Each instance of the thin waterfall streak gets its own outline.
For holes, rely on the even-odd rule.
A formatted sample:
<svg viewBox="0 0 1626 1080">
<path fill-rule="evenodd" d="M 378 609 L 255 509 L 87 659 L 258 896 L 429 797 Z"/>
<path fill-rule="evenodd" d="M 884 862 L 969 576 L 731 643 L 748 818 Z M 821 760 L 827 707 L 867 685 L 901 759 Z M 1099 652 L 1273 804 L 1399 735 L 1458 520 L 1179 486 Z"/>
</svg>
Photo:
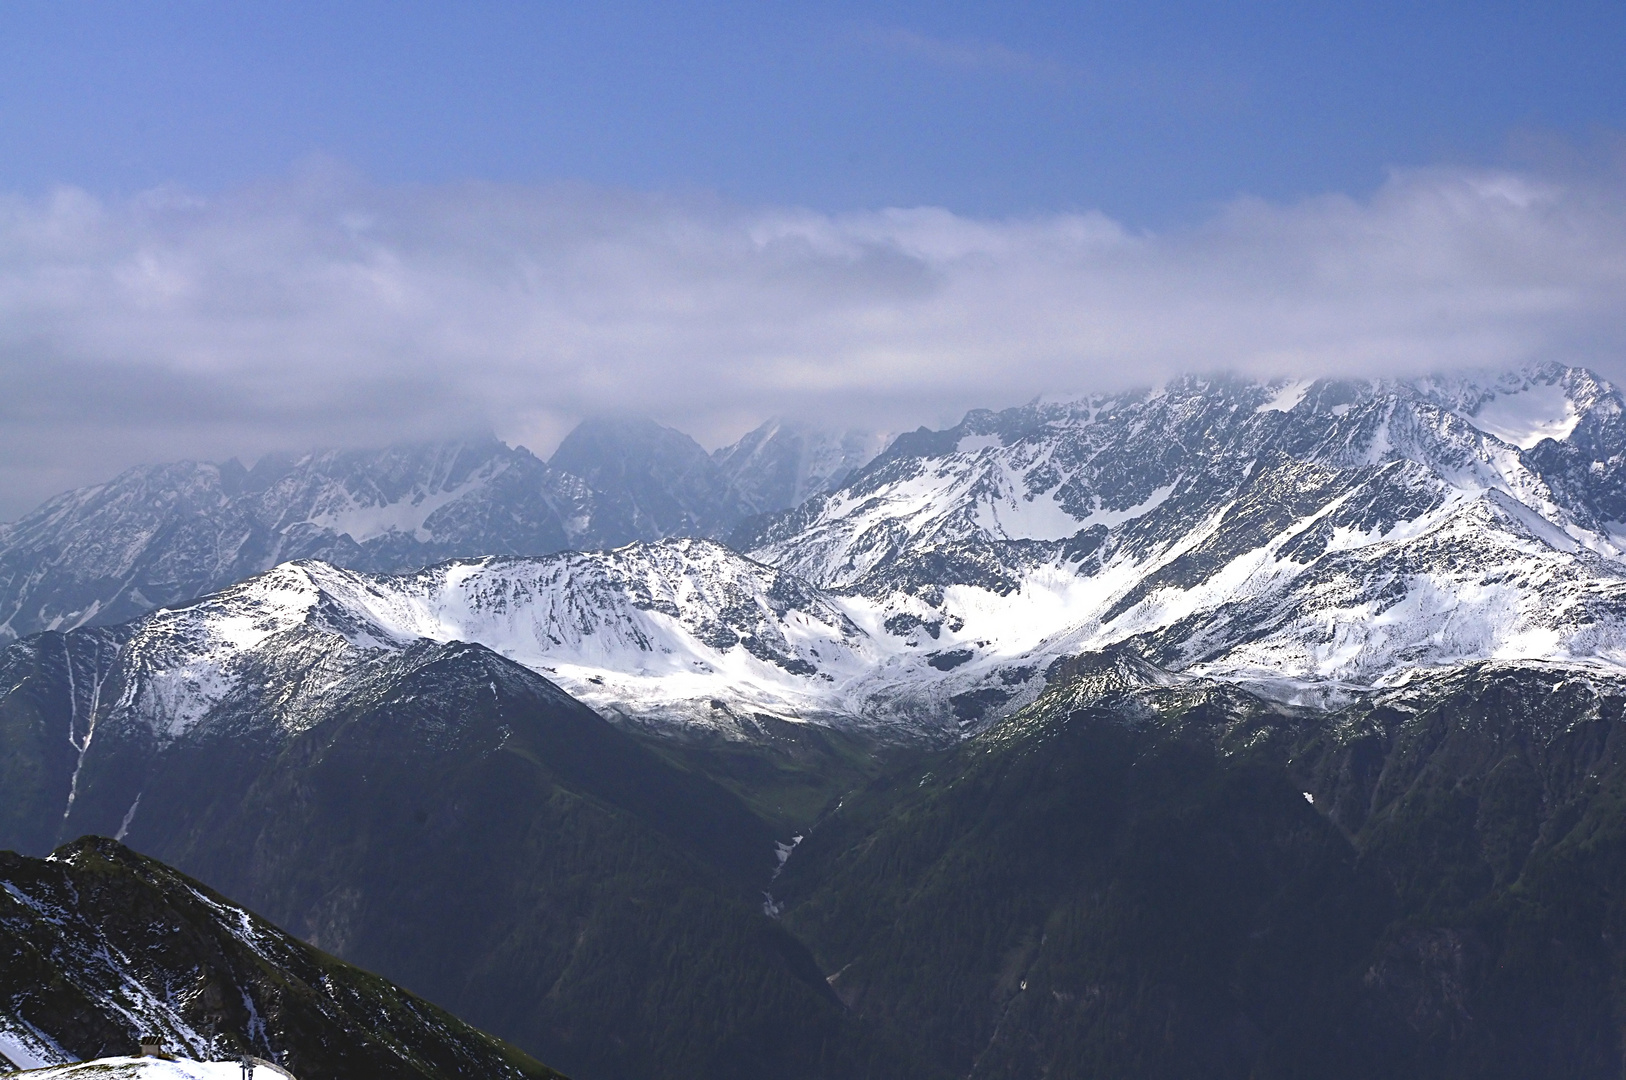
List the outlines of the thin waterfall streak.
<svg viewBox="0 0 1626 1080">
<path fill-rule="evenodd" d="M 108 672 L 100 671 L 101 665 L 99 657 L 97 663 L 97 674 L 83 743 L 77 746 L 78 752 L 75 768 L 70 781 L 70 789 L 63 816 L 64 822 L 68 819 L 77 796 L 78 782 L 87 753 L 92 741 L 97 724 L 100 696 Z"/>
<path fill-rule="evenodd" d="M 75 736 L 77 716 L 77 696 L 72 652 L 69 646 L 67 635 L 63 635 L 62 640 L 69 692 L 70 716 L 68 731 L 68 740 L 71 746 L 79 749 Z"/>
<path fill-rule="evenodd" d="M 125 839 L 138 809 L 142 793 L 138 793 L 133 803 L 123 818 L 119 829 L 114 839 L 121 842 Z"/>
</svg>

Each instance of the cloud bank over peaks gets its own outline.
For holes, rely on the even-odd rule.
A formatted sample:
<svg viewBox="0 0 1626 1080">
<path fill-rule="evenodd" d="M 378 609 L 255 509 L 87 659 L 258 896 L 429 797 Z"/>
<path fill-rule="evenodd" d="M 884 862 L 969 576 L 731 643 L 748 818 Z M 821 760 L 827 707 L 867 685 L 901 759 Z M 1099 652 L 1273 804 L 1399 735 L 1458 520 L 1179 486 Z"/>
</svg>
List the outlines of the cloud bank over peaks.
<svg viewBox="0 0 1626 1080">
<path fill-rule="evenodd" d="M 1194 227 L 1146 233 L 1091 212 L 985 220 L 928 207 L 843 214 L 567 186 L 383 187 L 320 164 L 283 180 L 209 198 L 166 189 L 110 201 L 70 189 L 0 200 L 0 520 L 52 493 L 139 461 L 254 454 L 271 448 L 363 444 L 486 428 L 545 453 L 579 416 L 609 411 L 648 413 L 716 444 L 773 413 L 885 429 L 951 421 L 967 407 L 1009 405 L 1043 393 L 1124 387 L 1183 372 L 1228 369 L 1259 375 L 1402 374 L 1560 359 L 1619 375 L 1626 367 L 1626 187 L 1613 178 L 1558 181 L 1518 173 L 1445 169 L 1397 171 L 1368 199 L 1333 194 L 1284 205 L 1239 198 Z"/>
</svg>

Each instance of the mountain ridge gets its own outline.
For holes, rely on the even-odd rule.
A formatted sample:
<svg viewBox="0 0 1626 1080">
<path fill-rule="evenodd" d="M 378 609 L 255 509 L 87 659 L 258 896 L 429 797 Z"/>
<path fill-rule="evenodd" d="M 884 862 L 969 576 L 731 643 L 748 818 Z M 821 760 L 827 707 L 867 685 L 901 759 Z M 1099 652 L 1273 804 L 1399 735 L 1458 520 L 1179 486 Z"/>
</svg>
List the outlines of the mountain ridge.
<svg viewBox="0 0 1626 1080">
<path fill-rule="evenodd" d="M 669 539 L 598 551 L 454 560 L 391 576 L 309 562 L 286 564 L 199 603 L 146 616 L 136 654 L 173 658 L 149 680 L 151 693 L 204 704 L 233 664 L 318 671 L 336 661 L 318 642 L 338 635 L 351 651 L 397 650 L 416 640 L 479 642 L 549 678 L 617 723 L 675 734 L 702 730 L 736 737 L 767 721 L 820 724 L 883 738 L 954 740 L 1035 699 L 1048 666 L 1069 656 L 1128 643 L 1164 668 L 1241 683 L 1281 700 L 1328 700 L 1396 680 L 1407 671 L 1496 658 L 1548 659 L 1612 669 L 1626 662 L 1626 565 L 1610 513 L 1626 487 L 1618 462 L 1626 437 L 1620 393 L 1584 371 L 1552 367 L 1491 381 L 1411 384 L 1180 379 L 1159 390 L 973 414 L 949 432 L 903 437 L 841 485 L 762 525 L 747 555 L 708 539 Z M 1526 449 L 1472 425 L 1468 411 L 1492 415 L 1503 436 L 1546 432 Z M 684 460 L 698 468 L 716 464 L 693 445 Z"/>
<path fill-rule="evenodd" d="M 210 1060 L 250 1054 L 276 1060 L 310 1080 L 351 1075 L 447 1080 L 473 1072 L 509 1080 L 562 1080 L 561 1075 L 402 990 L 302 943 L 197 882 L 108 838 L 83 837 L 38 860 L 0 851 L 0 1059 L 25 1068 L 133 1053 L 139 1042 L 154 1038 L 170 1052 Z"/>
<path fill-rule="evenodd" d="M 107 482 L 57 495 L 17 521 L 0 525 L 0 642 L 45 629 L 117 624 L 156 608 L 184 603 L 284 561 L 315 557 L 347 568 L 380 571 L 408 569 L 459 556 L 547 553 L 575 548 L 603 548 L 673 535 L 722 535 L 747 515 L 781 508 L 875 447 L 857 436 L 771 421 L 710 456 L 681 433 L 646 420 L 587 420 L 563 442 L 549 463 L 491 436 L 388 448 L 263 455 L 250 470 L 238 463 L 181 462 L 132 468 Z M 687 462 L 684 468 L 667 467 L 674 447 Z"/>
</svg>

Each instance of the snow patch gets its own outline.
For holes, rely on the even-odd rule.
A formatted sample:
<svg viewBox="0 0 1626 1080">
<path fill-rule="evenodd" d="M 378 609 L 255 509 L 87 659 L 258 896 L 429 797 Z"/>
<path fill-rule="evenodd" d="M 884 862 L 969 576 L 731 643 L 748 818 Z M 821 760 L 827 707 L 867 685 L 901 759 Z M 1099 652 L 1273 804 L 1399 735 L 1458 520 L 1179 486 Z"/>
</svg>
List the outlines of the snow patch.
<svg viewBox="0 0 1626 1080">
<path fill-rule="evenodd" d="M 50 1039 L 28 1025 L 14 1022 L 0 1013 L 0 1063 L 9 1062 L 14 1068 L 22 1070 L 37 1069 L 75 1062 L 76 1058 Z"/>
<path fill-rule="evenodd" d="M 1500 394 L 1483 404 L 1469 419 L 1480 430 L 1522 449 L 1531 449 L 1546 438 L 1563 441 L 1572 433 L 1580 418 L 1562 385 L 1556 384 L 1533 385 L 1514 393 Z"/>
<path fill-rule="evenodd" d="M 138 809 L 142 794 L 138 793 L 131 806 L 123 817 L 119 828 L 115 835 L 114 840 L 122 842 L 127 835 Z"/>
<path fill-rule="evenodd" d="M 310 524 L 349 536 L 358 543 L 393 533 L 408 535 L 423 543 L 433 538 L 423 525 L 436 511 L 485 486 L 492 476 L 484 475 L 453 487 L 427 492 L 420 490 L 392 502 L 376 502 L 345 491 L 343 501 L 335 499 L 308 520 Z M 500 467 L 492 475 L 500 474 L 504 469 Z"/>
<path fill-rule="evenodd" d="M 1011 539 L 1054 540 L 1064 539 L 1075 534 L 1082 525 L 1056 502 L 1053 495 L 1043 495 L 1031 498 L 1007 493 L 1004 497 L 987 499 L 978 506 L 977 522 L 991 534 Z"/>
<path fill-rule="evenodd" d="M 795 849 L 804 839 L 804 835 L 795 835 L 789 844 L 777 841 L 775 843 L 776 866 L 771 878 L 777 878 Z"/>
<path fill-rule="evenodd" d="M 1075 529 L 1086 529 L 1098 524 L 1110 528 L 1141 517 L 1155 509 L 1168 499 L 1178 481 L 1154 489 L 1145 500 L 1138 504 L 1121 510 L 1101 509 L 1099 497 L 1095 501 L 1096 508 L 1087 516 L 1076 523 Z"/>
<path fill-rule="evenodd" d="M 1002 447 L 1003 443 L 998 435 L 968 435 L 962 437 L 956 445 L 955 453 L 962 454 L 975 454 L 987 449 Z"/>
<path fill-rule="evenodd" d="M 1272 398 L 1255 409 L 1256 415 L 1268 412 L 1290 412 L 1302 401 L 1314 383 L 1314 380 L 1296 380 L 1286 384 L 1278 390 Z"/>
<path fill-rule="evenodd" d="M 207 1062 L 184 1059 L 172 1060 L 137 1057 L 110 1057 L 72 1064 L 60 1065 L 30 1074 L 30 1080 L 241 1080 L 243 1073 L 239 1062 Z M 267 1078 L 290 1075 L 282 1069 L 256 1065 L 255 1076 Z"/>
</svg>

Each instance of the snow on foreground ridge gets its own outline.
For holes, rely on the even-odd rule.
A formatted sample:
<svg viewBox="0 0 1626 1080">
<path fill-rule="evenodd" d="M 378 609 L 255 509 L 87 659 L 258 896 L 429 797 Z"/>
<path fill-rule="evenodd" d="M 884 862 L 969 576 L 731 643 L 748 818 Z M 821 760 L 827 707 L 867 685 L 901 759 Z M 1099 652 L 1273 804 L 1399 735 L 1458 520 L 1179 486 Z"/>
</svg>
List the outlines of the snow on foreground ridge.
<svg viewBox="0 0 1626 1080">
<path fill-rule="evenodd" d="M 967 731 L 1034 697 L 1055 658 L 1126 642 L 1162 667 L 1278 689 L 1282 695 L 1393 684 L 1414 670 L 1480 660 L 1542 660 L 1615 669 L 1626 666 L 1626 566 L 1609 525 L 1626 516 L 1625 430 L 1619 393 L 1582 371 L 1552 368 L 1494 384 L 1255 383 L 1189 380 L 1151 392 L 970 415 L 959 428 L 902 442 L 847 485 L 768 525 L 749 558 L 713 541 L 669 540 L 598 552 L 453 561 L 399 576 L 351 572 L 313 561 L 285 564 L 194 605 L 141 619 L 124 651 L 137 676 L 109 682 L 154 730 L 180 736 L 253 677 L 284 725 L 375 657 L 420 641 L 477 643 L 545 676 L 604 713 L 631 721 L 740 730 L 752 715 L 915 733 Z M 1576 421 L 1528 450 L 1473 425 L 1476 414 L 1524 408 L 1550 429 L 1558 392 Z"/>
<path fill-rule="evenodd" d="M 169 1060 L 147 1057 L 114 1057 L 46 1068 L 17 1075 L 33 1080 L 242 1080 L 244 1073 L 238 1062 L 202 1062 L 183 1059 Z M 278 1067 L 256 1063 L 253 1075 L 260 1080 L 275 1080 L 293 1075 Z"/>
</svg>

